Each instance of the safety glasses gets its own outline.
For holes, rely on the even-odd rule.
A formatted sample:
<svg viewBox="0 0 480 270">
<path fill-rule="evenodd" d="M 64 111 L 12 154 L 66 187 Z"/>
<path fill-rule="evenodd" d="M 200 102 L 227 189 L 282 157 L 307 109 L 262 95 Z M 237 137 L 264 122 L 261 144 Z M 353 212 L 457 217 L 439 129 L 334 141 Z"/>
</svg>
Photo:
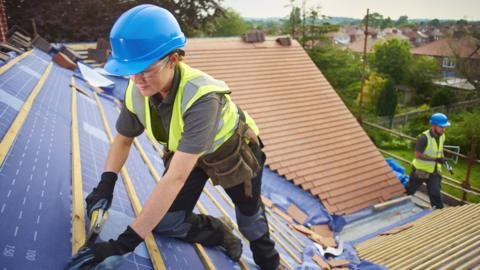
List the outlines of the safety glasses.
<svg viewBox="0 0 480 270">
<path fill-rule="evenodd" d="M 168 56 L 163 59 L 159 61 L 158 61 L 143 71 L 138 73 L 132 76 L 141 76 L 144 78 L 150 78 L 154 76 L 159 72 L 165 67 L 169 60 L 169 56 Z"/>
</svg>

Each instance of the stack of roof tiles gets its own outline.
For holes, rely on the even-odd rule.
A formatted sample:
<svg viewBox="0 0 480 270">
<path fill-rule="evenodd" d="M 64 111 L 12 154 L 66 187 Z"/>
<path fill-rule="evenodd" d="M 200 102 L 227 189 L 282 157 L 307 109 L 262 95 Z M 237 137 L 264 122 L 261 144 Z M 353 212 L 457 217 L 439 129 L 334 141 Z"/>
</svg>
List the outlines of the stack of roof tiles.
<svg viewBox="0 0 480 270">
<path fill-rule="evenodd" d="M 403 188 L 364 131 L 343 103 L 337 94 L 300 45 L 294 40 L 291 46 L 281 46 L 271 39 L 258 43 L 246 43 L 237 38 L 226 39 L 201 39 L 189 40 L 186 49 L 187 54 L 186 62 L 192 66 L 200 69 L 219 79 L 226 81 L 231 88 L 233 100 L 251 115 L 260 127 L 261 137 L 266 146 L 267 160 L 269 167 L 320 199 L 330 212 L 338 214 L 348 214 L 402 194 Z"/>
</svg>

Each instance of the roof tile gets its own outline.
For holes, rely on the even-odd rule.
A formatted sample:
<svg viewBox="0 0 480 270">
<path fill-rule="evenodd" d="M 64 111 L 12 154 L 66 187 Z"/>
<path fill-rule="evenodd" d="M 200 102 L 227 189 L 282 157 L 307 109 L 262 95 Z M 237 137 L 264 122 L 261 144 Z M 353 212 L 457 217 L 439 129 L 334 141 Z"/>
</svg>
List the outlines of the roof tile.
<svg viewBox="0 0 480 270">
<path fill-rule="evenodd" d="M 260 129 L 260 134 L 266 146 L 267 163 L 271 168 L 307 190 L 327 191 L 328 199 L 334 199 L 332 204 L 329 200 L 323 200 L 325 207 L 332 213 L 348 212 L 358 205 L 367 206 L 399 192 L 403 189 L 394 175 L 385 173 L 388 167 L 383 158 L 337 94 L 297 41 L 293 41 L 291 46 L 280 46 L 270 37 L 259 47 L 245 43 L 238 38 L 221 38 L 219 39 L 206 39 L 190 40 L 186 48 L 187 53 L 186 62 L 192 66 L 200 69 L 221 80 L 226 80 L 232 91 L 232 99 L 253 117 Z M 345 188 L 344 184 L 362 187 L 358 192 L 370 195 L 355 197 L 355 205 L 350 204 L 352 192 L 340 192 Z M 376 183 L 372 194 L 372 187 L 367 183 Z M 381 188 L 389 188 L 382 195 Z M 340 180 L 341 184 L 337 187 L 335 183 Z M 398 188 L 391 189 L 392 184 Z M 370 177 L 360 177 L 366 174 Z M 349 187 L 347 191 L 354 190 Z"/>
</svg>

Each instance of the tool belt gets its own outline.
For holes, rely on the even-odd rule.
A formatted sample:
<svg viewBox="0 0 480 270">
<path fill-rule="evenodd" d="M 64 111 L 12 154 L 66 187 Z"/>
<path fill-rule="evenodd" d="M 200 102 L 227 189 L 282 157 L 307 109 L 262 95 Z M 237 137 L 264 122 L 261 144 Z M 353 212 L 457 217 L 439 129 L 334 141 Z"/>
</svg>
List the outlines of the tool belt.
<svg viewBox="0 0 480 270">
<path fill-rule="evenodd" d="M 220 185 L 224 188 L 230 188 L 238 185 L 244 183 L 244 191 L 246 196 L 252 197 L 252 180 L 262 168 L 257 158 L 252 150 L 251 145 L 255 145 L 256 147 L 260 147 L 260 143 L 258 138 L 254 132 L 246 123 L 244 113 L 239 109 L 240 115 L 237 128 L 233 135 L 218 148 L 215 152 L 204 155 L 198 161 L 197 165 L 204 170 L 206 174 L 210 177 L 214 185 Z M 174 152 L 165 152 L 163 158 L 165 166 L 167 169 Z"/>
<path fill-rule="evenodd" d="M 431 174 L 427 172 L 419 169 L 415 169 L 414 173 L 415 177 L 419 178 L 417 179 L 425 180 L 429 179 L 430 175 Z"/>
</svg>

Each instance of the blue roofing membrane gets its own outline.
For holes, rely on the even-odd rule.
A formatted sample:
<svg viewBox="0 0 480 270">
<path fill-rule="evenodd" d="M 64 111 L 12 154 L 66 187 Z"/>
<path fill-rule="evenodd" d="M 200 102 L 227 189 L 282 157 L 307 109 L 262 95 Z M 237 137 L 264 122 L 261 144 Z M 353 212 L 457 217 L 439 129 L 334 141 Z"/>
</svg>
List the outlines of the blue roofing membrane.
<svg viewBox="0 0 480 270">
<path fill-rule="evenodd" d="M 71 149 L 71 81 L 73 72 L 54 65 L 34 102 L 0 169 L 0 251 L 0 270 L 21 269 L 62 269 L 71 255 L 72 223 L 71 174 L 72 170 Z M 109 142 L 93 92 L 86 83 L 75 77 L 75 83 L 89 92 L 90 97 L 77 92 L 77 110 L 83 194 L 84 198 L 96 186 L 101 175 L 109 147 Z M 1 109 L 3 109 L 0 131 L 3 137 L 46 69 L 50 56 L 34 49 L 34 52 L 0 76 Z M 204 265 L 193 245 L 176 239 L 155 235 L 155 239 L 167 269 L 205 269 Z M 118 236 L 135 217 L 131 203 L 120 175 L 117 183 L 109 217 L 99 238 L 104 241 Z M 142 205 L 156 184 L 136 147 L 132 147 L 129 157 L 125 165 L 139 199 Z M 210 200 L 215 199 L 220 206 L 234 220 L 234 210 L 216 187 L 206 184 L 212 198 L 202 195 L 200 200 L 209 215 L 220 216 L 223 212 Z M 120 269 L 154 269 L 146 247 L 143 243 L 125 260 Z M 219 247 L 205 247 L 206 253 L 217 269 L 240 269 L 239 265 L 228 258 Z M 103 109 L 113 137 L 116 133 L 115 122 L 119 110 L 111 97 L 99 95 L 100 104 Z M 160 176 L 164 169 L 163 163 L 145 134 L 136 138 Z M 277 235 L 282 244 L 277 246 L 284 260 L 292 267 L 298 265 L 286 249 L 296 256 L 303 257 L 287 240 L 295 242 L 289 235 Z M 244 254 L 242 258 L 249 269 L 257 269 L 247 242 L 244 241 Z M 290 230 L 277 219 L 270 218 L 270 222 L 285 230 Z M 294 232 L 304 242 L 310 241 L 302 235 Z"/>
<path fill-rule="evenodd" d="M 49 56 L 39 50 L 34 50 L 32 54 L 19 62 L 1 76 L 2 80 L 0 82 L 0 139 L 3 139 L 6 131 L 15 118 L 26 99 L 29 95 L 43 72 L 47 66 L 48 62 L 45 58 Z"/>
<path fill-rule="evenodd" d="M 4 269 L 60 269 L 63 265 L 64 261 L 56 259 L 70 257 L 71 245 L 70 241 L 71 235 L 70 213 L 71 215 L 70 186 L 71 172 L 69 158 L 69 152 L 65 150 L 70 148 L 70 134 L 70 104 L 64 100 L 69 100 L 70 91 L 57 91 L 61 86 L 68 87 L 70 72 L 55 66 L 52 71 L 30 112 L 0 170 L 2 181 L 0 181 L 0 217 L 2 221 L 0 225 L 0 242 L 2 253 L 0 257 L 0 266 Z"/>
</svg>

